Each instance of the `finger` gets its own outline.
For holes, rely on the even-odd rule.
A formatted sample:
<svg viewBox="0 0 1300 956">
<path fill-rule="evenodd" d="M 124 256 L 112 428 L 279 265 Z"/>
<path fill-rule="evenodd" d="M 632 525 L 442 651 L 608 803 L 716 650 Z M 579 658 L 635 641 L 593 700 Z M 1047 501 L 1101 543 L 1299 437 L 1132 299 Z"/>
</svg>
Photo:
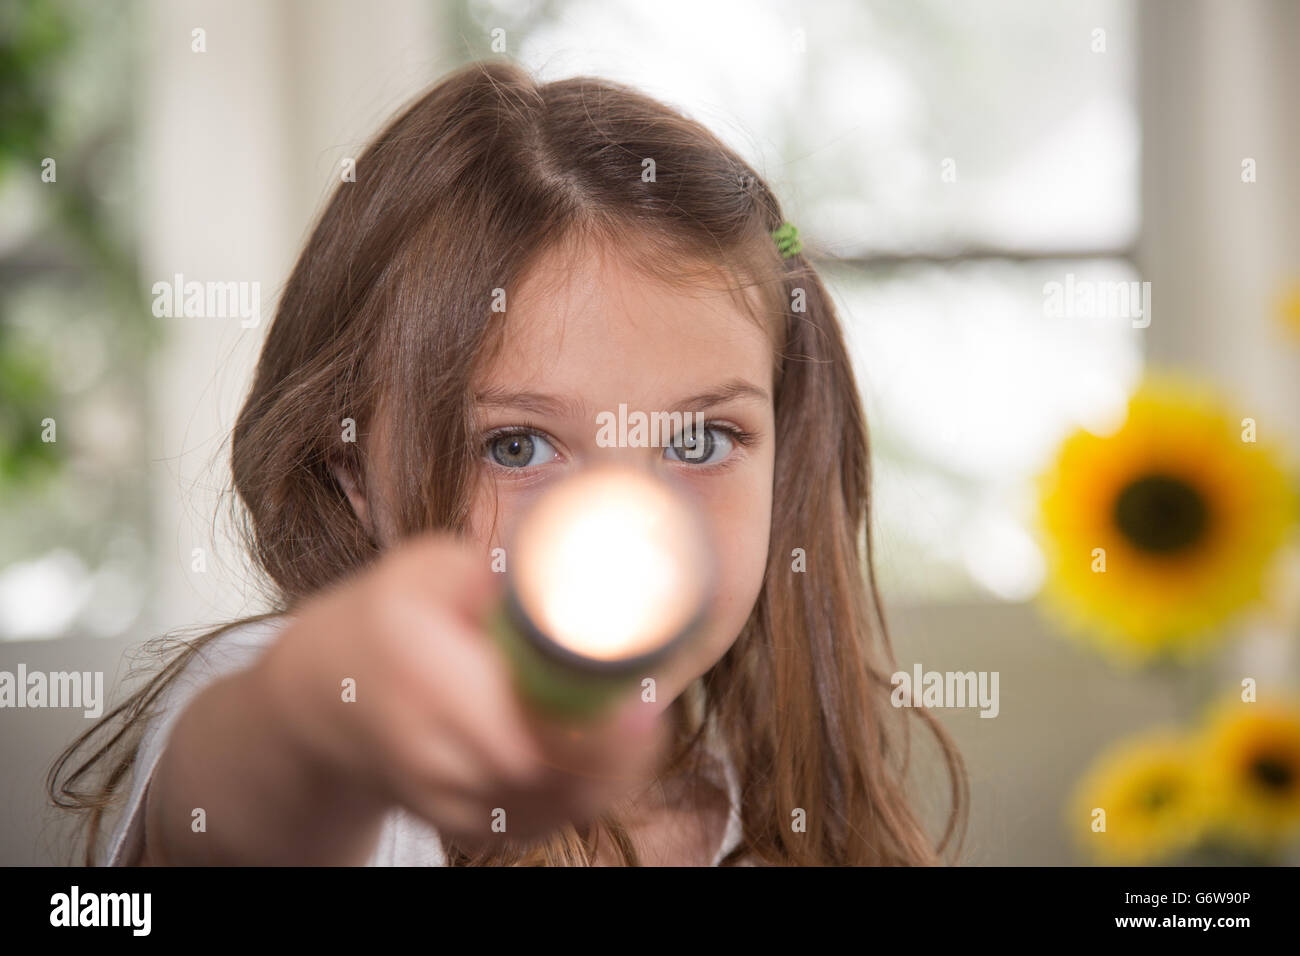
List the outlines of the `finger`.
<svg viewBox="0 0 1300 956">
<path fill-rule="evenodd" d="M 406 545 L 407 572 L 416 576 L 429 593 L 457 610 L 465 620 L 477 623 L 483 619 L 499 598 L 502 587 L 499 575 L 492 572 L 486 557 L 469 544 L 443 533 L 417 537 Z"/>
<path fill-rule="evenodd" d="M 528 721 L 504 653 L 495 643 L 480 639 L 471 629 L 449 620 L 445 632 L 448 638 L 439 663 L 441 678 L 437 684 L 440 703 L 438 718 L 458 734 L 467 750 L 473 753 L 484 771 L 507 785 L 521 789 L 554 787 L 557 783 L 555 771 L 543 749 L 529 732 Z"/>
<path fill-rule="evenodd" d="M 435 793 L 423 793 L 418 800 L 404 806 L 433 827 L 441 837 L 454 841 L 468 852 L 475 853 L 501 837 L 491 829 L 493 816 L 490 808 L 479 799 L 448 791 Z"/>
<path fill-rule="evenodd" d="M 553 796 L 544 796 L 534 790 L 511 788 L 492 778 L 462 777 L 458 771 L 441 770 L 436 773 L 437 786 L 427 786 L 414 774 L 400 782 L 396 798 L 398 803 L 427 820 L 441 832 L 481 842 L 490 838 L 500 840 L 507 832 L 512 838 L 527 839 L 551 831 L 571 818 L 571 801 L 566 793 L 558 791 Z M 444 753 L 452 753 L 451 748 L 443 748 Z"/>
</svg>

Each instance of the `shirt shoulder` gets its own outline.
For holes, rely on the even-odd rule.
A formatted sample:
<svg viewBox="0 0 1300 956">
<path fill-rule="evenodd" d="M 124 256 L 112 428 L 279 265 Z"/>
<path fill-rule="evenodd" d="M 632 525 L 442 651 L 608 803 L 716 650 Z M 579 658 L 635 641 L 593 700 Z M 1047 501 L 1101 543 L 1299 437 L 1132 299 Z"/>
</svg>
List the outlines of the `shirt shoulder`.
<svg viewBox="0 0 1300 956">
<path fill-rule="evenodd" d="M 111 832 L 104 854 L 106 866 L 133 865 L 143 849 L 145 804 L 149 784 L 169 738 L 173 726 L 188 704 L 202 689 L 220 678 L 252 666 L 261 654 L 272 644 L 287 622 L 283 615 L 243 622 L 217 634 L 198 645 L 182 668 L 163 690 L 145 718 L 146 724 L 137 747 L 131 775 L 131 787 L 123 810 Z"/>
<path fill-rule="evenodd" d="M 281 615 L 242 623 L 220 633 L 201 644 L 156 701 L 137 747 L 129 797 L 108 841 L 104 857 L 110 867 L 136 864 L 143 849 L 147 790 L 174 725 L 186 706 L 202 689 L 222 677 L 253 666 L 262 653 L 272 645 L 290 619 Z M 422 819 L 397 807 L 386 816 L 379 841 L 367 866 L 446 866 L 447 862 L 440 834 Z"/>
</svg>

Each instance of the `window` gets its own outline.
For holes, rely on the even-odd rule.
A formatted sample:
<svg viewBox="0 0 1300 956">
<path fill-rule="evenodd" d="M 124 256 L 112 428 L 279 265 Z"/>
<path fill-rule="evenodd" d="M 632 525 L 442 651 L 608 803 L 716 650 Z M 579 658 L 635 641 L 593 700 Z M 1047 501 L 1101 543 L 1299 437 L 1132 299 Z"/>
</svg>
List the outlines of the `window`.
<svg viewBox="0 0 1300 956">
<path fill-rule="evenodd" d="M 958 1 L 818 4 L 814 18 L 789 4 L 663 2 L 643 5 L 574 0 L 530 4 L 470 0 L 456 25 L 472 56 L 491 55 L 493 40 L 546 79 L 588 72 L 632 83 L 704 121 L 767 176 L 802 235 L 835 261 L 824 269 L 853 348 L 873 438 L 879 571 L 890 596 L 906 600 L 1023 599 L 1037 590 L 1042 560 L 1031 533 L 1034 476 L 1070 427 L 1119 414 L 1142 368 L 1141 330 L 1125 319 L 1053 317 L 1045 304 L 1047 283 L 1134 281 L 1138 214 L 1138 131 L 1135 102 L 1135 12 L 1130 2 L 1107 0 L 1062 5 L 1010 0 L 972 5 Z"/>
</svg>

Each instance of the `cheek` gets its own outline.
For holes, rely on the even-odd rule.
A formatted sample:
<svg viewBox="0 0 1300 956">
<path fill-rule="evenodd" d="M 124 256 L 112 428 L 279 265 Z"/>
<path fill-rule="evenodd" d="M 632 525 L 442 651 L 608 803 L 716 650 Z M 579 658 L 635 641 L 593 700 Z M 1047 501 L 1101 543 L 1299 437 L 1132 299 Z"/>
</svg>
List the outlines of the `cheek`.
<svg viewBox="0 0 1300 956">
<path fill-rule="evenodd" d="M 495 483 L 489 475 L 484 474 L 478 479 L 471 501 L 468 529 L 469 538 L 486 552 L 494 548 L 505 548 L 518 521 L 548 486 L 544 483 L 514 484 L 508 481 Z"/>
<path fill-rule="evenodd" d="M 716 540 L 719 569 L 719 608 L 733 615 L 747 616 L 759 592 L 766 563 L 770 528 L 770 500 L 760 515 L 746 515 L 744 520 L 730 523 Z"/>
<path fill-rule="evenodd" d="M 760 477 L 721 495 L 711 508 L 710 532 L 718 565 L 718 585 L 711 623 L 701 651 L 706 657 L 698 671 L 705 670 L 723 656 L 734 642 L 749 616 L 761 591 L 769 548 L 771 512 L 771 476 L 760 471 Z"/>
<path fill-rule="evenodd" d="M 503 547 L 507 529 L 510 525 L 509 505 L 507 501 L 500 501 L 491 481 L 484 476 L 478 480 L 471 502 L 468 533 L 472 542 L 486 553 L 497 547 Z"/>
</svg>

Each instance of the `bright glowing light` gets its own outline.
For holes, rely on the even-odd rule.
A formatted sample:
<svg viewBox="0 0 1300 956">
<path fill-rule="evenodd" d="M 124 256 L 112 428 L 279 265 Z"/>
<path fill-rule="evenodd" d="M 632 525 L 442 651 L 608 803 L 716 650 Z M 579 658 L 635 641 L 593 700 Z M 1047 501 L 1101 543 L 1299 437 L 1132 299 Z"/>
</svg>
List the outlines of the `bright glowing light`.
<svg viewBox="0 0 1300 956">
<path fill-rule="evenodd" d="M 703 533 L 694 514 L 668 487 L 644 472 L 620 469 L 602 469 L 577 476 L 551 491 L 524 520 L 516 539 L 512 564 L 518 572 L 514 585 L 522 609 L 543 633 L 572 652 L 597 660 L 618 660 L 645 655 L 675 639 L 698 615 L 706 596 L 708 569 Z"/>
</svg>

